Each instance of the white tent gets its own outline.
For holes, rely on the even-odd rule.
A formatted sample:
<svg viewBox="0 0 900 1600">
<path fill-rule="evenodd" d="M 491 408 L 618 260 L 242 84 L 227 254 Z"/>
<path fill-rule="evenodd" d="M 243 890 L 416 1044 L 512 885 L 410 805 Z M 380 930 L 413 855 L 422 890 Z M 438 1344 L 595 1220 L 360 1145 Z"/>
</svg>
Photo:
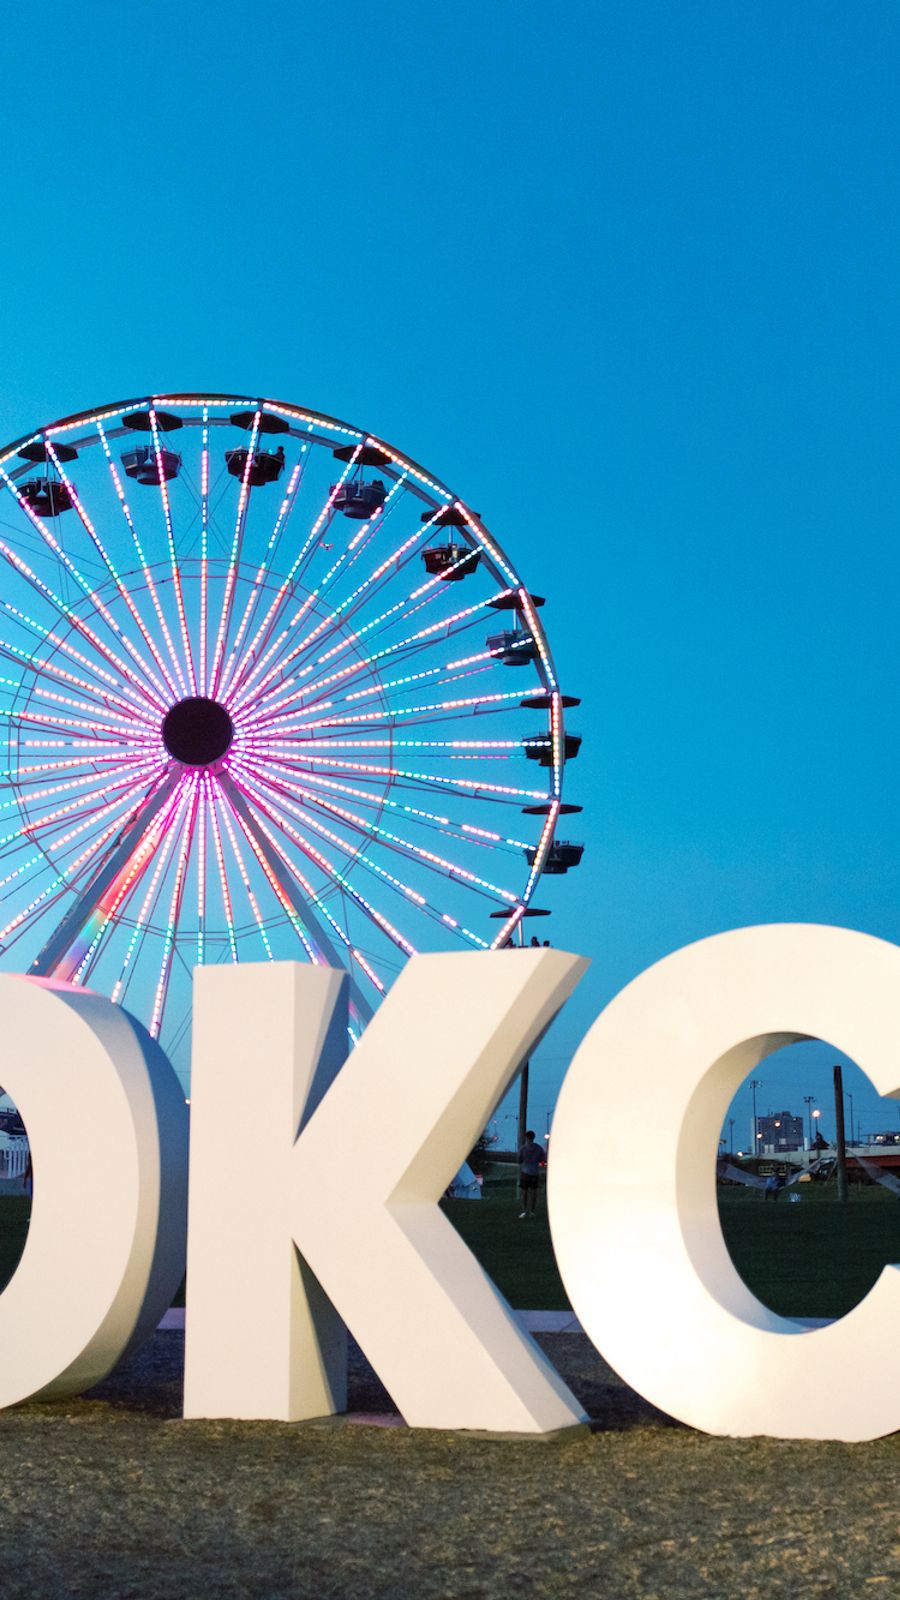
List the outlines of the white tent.
<svg viewBox="0 0 900 1600">
<path fill-rule="evenodd" d="M 479 1200 L 483 1197 L 480 1182 L 468 1163 L 464 1162 L 449 1186 L 448 1193 L 451 1198 Z"/>
</svg>

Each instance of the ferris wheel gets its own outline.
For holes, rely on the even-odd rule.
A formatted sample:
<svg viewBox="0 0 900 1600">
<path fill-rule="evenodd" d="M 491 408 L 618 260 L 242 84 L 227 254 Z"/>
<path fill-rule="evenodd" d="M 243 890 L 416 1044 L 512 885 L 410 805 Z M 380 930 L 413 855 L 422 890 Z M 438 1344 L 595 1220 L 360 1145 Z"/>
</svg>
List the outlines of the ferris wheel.
<svg viewBox="0 0 900 1600">
<path fill-rule="evenodd" d="M 385 441 L 328 417 L 260 397 L 189 394 L 140 398 L 55 421 L 0 451 L 0 713 L 7 746 L 0 784 L 0 956 L 5 966 L 96 988 L 140 1017 L 176 1060 L 188 1047 L 191 969 L 207 963 L 299 958 L 347 968 L 354 1038 L 406 959 L 420 949 L 495 948 L 522 941 L 541 873 L 560 875 L 578 864 L 583 846 L 557 837 L 559 818 L 581 808 L 562 802 L 563 771 L 581 742 L 564 728 L 564 711 L 578 702 L 561 694 L 539 612 L 544 600 L 528 591 L 478 513 Z"/>
</svg>

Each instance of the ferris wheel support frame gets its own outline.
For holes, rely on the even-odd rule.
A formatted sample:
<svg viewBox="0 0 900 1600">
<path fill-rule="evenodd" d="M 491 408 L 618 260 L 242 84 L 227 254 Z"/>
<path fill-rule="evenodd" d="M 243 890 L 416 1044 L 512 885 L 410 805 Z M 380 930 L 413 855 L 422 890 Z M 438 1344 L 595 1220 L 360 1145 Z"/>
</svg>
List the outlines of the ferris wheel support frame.
<svg viewBox="0 0 900 1600">
<path fill-rule="evenodd" d="M 174 762 L 162 783 L 146 797 L 135 816 L 120 835 L 112 854 L 90 881 L 32 963 L 29 969 L 29 976 L 50 977 L 56 973 L 90 917 L 103 897 L 116 882 L 135 855 L 153 822 L 172 797 L 183 777 L 183 768 Z"/>
</svg>

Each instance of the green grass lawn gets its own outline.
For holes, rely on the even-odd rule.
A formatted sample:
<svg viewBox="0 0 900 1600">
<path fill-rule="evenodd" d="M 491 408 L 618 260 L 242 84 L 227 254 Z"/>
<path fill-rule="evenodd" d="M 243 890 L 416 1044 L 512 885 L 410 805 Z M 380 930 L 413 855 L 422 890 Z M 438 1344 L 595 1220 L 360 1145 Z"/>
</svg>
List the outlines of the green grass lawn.
<svg viewBox="0 0 900 1600">
<path fill-rule="evenodd" d="M 843 1315 L 869 1291 L 885 1264 L 900 1261 L 900 1204 L 884 1190 L 866 1188 L 854 1191 L 846 1208 L 837 1203 L 832 1189 L 805 1186 L 801 1202 L 792 1205 L 783 1194 L 774 1205 L 761 1201 L 754 1192 L 727 1189 L 720 1192 L 720 1216 L 727 1246 L 743 1278 L 760 1299 L 782 1315 L 819 1317 Z M 521 1222 L 513 1184 L 509 1182 L 486 1185 L 486 1199 L 479 1203 L 460 1201 L 445 1203 L 444 1210 L 505 1297 L 518 1309 L 564 1309 L 569 1305 L 554 1259 L 543 1192 L 537 1217 Z M 29 1203 L 23 1196 L 0 1196 L 0 1288 L 9 1280 L 21 1253 L 27 1230 Z"/>
<path fill-rule="evenodd" d="M 4 1195 L 0 1197 L 0 1288 L 4 1287 L 15 1269 L 24 1247 L 30 1211 L 30 1200 L 24 1196 Z"/>
<path fill-rule="evenodd" d="M 900 1203 L 884 1188 L 854 1189 L 846 1206 L 839 1205 L 831 1188 L 808 1185 L 799 1203 L 791 1204 L 783 1194 L 775 1204 L 761 1203 L 753 1193 L 726 1191 L 720 1194 L 720 1216 L 727 1247 L 746 1284 L 774 1311 L 788 1316 L 833 1317 L 845 1314 L 871 1289 L 886 1264 L 900 1262 Z"/>
<path fill-rule="evenodd" d="M 763 1202 L 755 1192 L 727 1189 L 720 1191 L 720 1217 L 727 1247 L 745 1282 L 764 1302 L 781 1315 L 823 1317 L 844 1315 L 868 1292 L 887 1263 L 900 1263 L 900 1203 L 881 1188 L 856 1188 L 846 1206 L 838 1205 L 832 1188 L 804 1185 L 801 1201 L 791 1204 L 783 1193 L 775 1204 Z M 553 1257 L 543 1195 L 537 1220 L 520 1222 L 512 1184 L 488 1185 L 483 1203 L 451 1202 L 444 1209 L 505 1296 L 519 1308 L 562 1309 L 569 1305 Z"/>
<path fill-rule="evenodd" d="M 444 1202 L 443 1209 L 506 1299 L 515 1307 L 523 1309 L 563 1309 L 569 1305 L 556 1265 L 551 1242 L 544 1193 L 540 1195 L 539 1208 L 533 1219 L 519 1221 L 520 1209 L 514 1183 L 486 1184 L 484 1201 L 478 1202 L 461 1200 Z"/>
</svg>

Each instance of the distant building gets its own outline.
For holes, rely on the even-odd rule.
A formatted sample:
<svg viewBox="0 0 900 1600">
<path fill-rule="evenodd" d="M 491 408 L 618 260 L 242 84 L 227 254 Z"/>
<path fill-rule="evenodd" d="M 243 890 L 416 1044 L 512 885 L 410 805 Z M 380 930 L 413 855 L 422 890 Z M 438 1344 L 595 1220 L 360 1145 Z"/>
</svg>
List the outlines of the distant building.
<svg viewBox="0 0 900 1600">
<path fill-rule="evenodd" d="M 785 1110 L 758 1117 L 758 1131 L 761 1136 L 758 1142 L 762 1152 L 769 1151 L 775 1154 L 801 1150 L 804 1145 L 804 1130 L 802 1117 Z"/>
</svg>

